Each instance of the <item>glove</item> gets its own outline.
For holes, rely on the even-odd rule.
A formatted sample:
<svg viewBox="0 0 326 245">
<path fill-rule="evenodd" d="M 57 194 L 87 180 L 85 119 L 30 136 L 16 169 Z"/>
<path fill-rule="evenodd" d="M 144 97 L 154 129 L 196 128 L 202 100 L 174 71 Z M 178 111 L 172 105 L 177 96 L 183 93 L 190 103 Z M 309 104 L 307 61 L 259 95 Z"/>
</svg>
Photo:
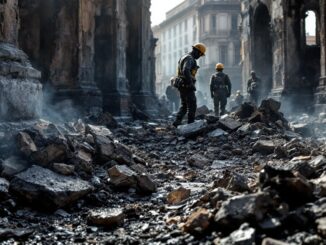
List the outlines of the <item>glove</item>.
<svg viewBox="0 0 326 245">
<path fill-rule="evenodd" d="M 212 92 L 211 94 L 211 98 L 214 98 L 214 94 Z"/>
</svg>

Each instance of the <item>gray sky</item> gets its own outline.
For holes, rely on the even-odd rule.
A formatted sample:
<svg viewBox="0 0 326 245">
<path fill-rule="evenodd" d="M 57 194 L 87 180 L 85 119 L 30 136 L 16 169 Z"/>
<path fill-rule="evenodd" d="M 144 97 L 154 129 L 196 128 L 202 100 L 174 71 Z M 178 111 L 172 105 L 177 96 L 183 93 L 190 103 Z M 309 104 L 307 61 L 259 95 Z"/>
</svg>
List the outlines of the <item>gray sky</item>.
<svg viewBox="0 0 326 245">
<path fill-rule="evenodd" d="M 159 24 L 165 20 L 165 13 L 167 12 L 182 2 L 184 1 L 182 0 L 151 0 L 151 11 L 152 15 L 151 16 L 152 26 Z"/>
</svg>

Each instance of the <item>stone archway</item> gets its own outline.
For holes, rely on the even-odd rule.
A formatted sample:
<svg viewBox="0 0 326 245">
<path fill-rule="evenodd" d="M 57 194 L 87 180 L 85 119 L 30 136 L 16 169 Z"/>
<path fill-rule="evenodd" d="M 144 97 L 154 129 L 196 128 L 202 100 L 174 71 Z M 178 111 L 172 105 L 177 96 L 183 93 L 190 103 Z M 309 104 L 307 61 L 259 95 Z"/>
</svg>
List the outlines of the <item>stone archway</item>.
<svg viewBox="0 0 326 245">
<path fill-rule="evenodd" d="M 252 35 L 253 39 L 252 46 L 252 66 L 253 70 L 255 70 L 257 75 L 261 78 L 263 84 L 261 97 L 263 98 L 268 96 L 271 91 L 273 84 L 273 65 L 272 46 L 272 42 L 270 24 L 271 18 L 267 6 L 260 2 L 254 11 L 253 16 L 253 22 Z"/>
</svg>

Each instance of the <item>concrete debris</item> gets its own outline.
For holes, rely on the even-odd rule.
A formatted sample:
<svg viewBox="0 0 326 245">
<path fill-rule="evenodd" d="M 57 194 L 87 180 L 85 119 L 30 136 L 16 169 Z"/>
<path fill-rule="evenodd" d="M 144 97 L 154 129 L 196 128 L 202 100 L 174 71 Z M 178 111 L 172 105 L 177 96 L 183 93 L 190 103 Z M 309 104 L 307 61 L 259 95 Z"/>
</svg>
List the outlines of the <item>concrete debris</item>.
<svg viewBox="0 0 326 245">
<path fill-rule="evenodd" d="M 112 228 L 119 225 L 122 225 L 124 221 L 125 215 L 122 209 L 118 208 L 114 208 L 112 209 L 107 209 L 91 210 L 88 215 L 87 219 L 90 224 L 108 227 L 108 228 Z"/>
<path fill-rule="evenodd" d="M 186 189 L 186 188 L 181 187 L 177 189 L 170 192 L 167 196 L 167 203 L 173 205 L 177 205 L 188 199 L 190 197 L 191 191 L 190 189 Z"/>
<path fill-rule="evenodd" d="M 242 125 L 242 123 L 227 116 L 226 117 L 222 117 L 219 121 L 219 126 L 223 129 L 227 131 L 234 131 L 241 127 Z"/>
<path fill-rule="evenodd" d="M 202 208 L 200 209 L 199 209 L 190 215 L 187 220 L 183 227 L 183 229 L 184 231 L 195 235 L 204 233 L 208 229 L 211 224 L 211 216 L 212 216 L 208 210 Z"/>
<path fill-rule="evenodd" d="M 205 157 L 199 154 L 195 154 L 193 155 L 187 159 L 188 164 L 191 166 L 192 166 L 203 169 L 204 168 L 208 166 L 210 161 Z"/>
<path fill-rule="evenodd" d="M 240 228 L 229 235 L 229 237 L 223 238 L 224 239 L 214 241 L 215 244 L 226 245 L 232 245 L 230 244 L 239 245 L 250 245 L 255 244 L 255 229 L 251 228 L 247 223 L 243 223 Z"/>
<path fill-rule="evenodd" d="M 20 197 L 32 204 L 42 209 L 52 209 L 67 206 L 92 191 L 93 187 L 88 182 L 75 178 L 63 176 L 57 174 L 47 169 L 35 165 L 23 172 L 16 175 L 15 176 L 10 183 L 10 189 Z"/>
<path fill-rule="evenodd" d="M 144 174 L 138 174 L 129 168 L 125 165 L 116 165 L 108 170 L 109 178 L 110 176 L 110 181 L 114 186 L 118 188 L 127 189 L 132 188 L 137 189 L 138 192 L 146 194 L 150 194 L 156 191 L 156 186 L 155 182 L 152 181 L 150 177 Z"/>
<path fill-rule="evenodd" d="M 75 166 L 73 165 L 69 165 L 62 163 L 54 163 L 52 167 L 53 170 L 57 173 L 64 175 L 73 175 L 75 171 Z"/>
<path fill-rule="evenodd" d="M 206 120 L 198 120 L 200 121 L 195 121 L 194 123 L 183 125 L 178 126 L 177 130 L 178 134 L 183 136 L 186 137 L 190 137 L 198 135 L 207 129 L 207 124 Z"/>
<path fill-rule="evenodd" d="M 8 158 L 1 163 L 1 167 L 2 171 L 1 172 L 1 176 L 7 177 L 11 177 L 27 169 L 30 165 L 27 161 L 19 157 L 13 156 L 12 156 Z"/>
<path fill-rule="evenodd" d="M 9 191 L 9 183 L 6 179 L 0 178 L 0 200 L 6 199 L 8 197 Z"/>
<path fill-rule="evenodd" d="M 135 242 L 159 244 L 195 244 L 199 241 L 213 241 L 217 244 L 287 244 L 321 244 L 324 238 L 324 218 L 326 214 L 326 182 L 325 178 L 326 162 L 326 142 L 300 136 L 287 127 L 287 122 L 279 111 L 279 104 L 273 101 L 267 101 L 259 108 L 249 104 L 243 106 L 243 114 L 232 114 L 218 118 L 208 114 L 200 116 L 201 120 L 189 125 L 182 126 L 185 130 L 181 133 L 170 126 L 171 122 L 163 120 L 128 122 L 120 122 L 118 126 L 110 129 L 85 123 L 81 120 L 58 125 L 42 120 L 25 124 L 0 124 L 0 152 L 5 160 L 1 162 L 1 172 L 4 179 L 0 179 L 0 213 L 2 228 L 30 227 L 30 223 L 42 223 L 42 229 L 35 227 L 36 235 L 19 238 L 12 234 L 7 238 L 11 241 L 23 240 L 28 243 L 53 241 L 53 236 L 66 242 L 81 243 L 89 242 L 102 243 L 131 243 Z M 60 210 L 45 219 L 39 208 L 48 211 Z"/>
</svg>

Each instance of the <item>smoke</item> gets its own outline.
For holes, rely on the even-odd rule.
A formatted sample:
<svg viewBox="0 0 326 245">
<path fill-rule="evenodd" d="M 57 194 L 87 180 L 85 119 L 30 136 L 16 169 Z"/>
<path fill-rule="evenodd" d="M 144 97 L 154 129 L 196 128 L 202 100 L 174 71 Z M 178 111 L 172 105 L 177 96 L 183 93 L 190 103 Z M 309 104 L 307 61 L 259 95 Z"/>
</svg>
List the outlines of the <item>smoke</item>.
<svg viewBox="0 0 326 245">
<path fill-rule="evenodd" d="M 57 99 L 56 93 L 55 89 L 50 87 L 51 86 L 44 86 L 43 93 L 43 108 L 42 115 L 41 117 L 46 120 L 56 123 L 64 123 L 64 122 L 77 120 L 82 117 L 81 113 L 76 107 L 71 99 L 67 99 L 56 101 Z"/>
</svg>

